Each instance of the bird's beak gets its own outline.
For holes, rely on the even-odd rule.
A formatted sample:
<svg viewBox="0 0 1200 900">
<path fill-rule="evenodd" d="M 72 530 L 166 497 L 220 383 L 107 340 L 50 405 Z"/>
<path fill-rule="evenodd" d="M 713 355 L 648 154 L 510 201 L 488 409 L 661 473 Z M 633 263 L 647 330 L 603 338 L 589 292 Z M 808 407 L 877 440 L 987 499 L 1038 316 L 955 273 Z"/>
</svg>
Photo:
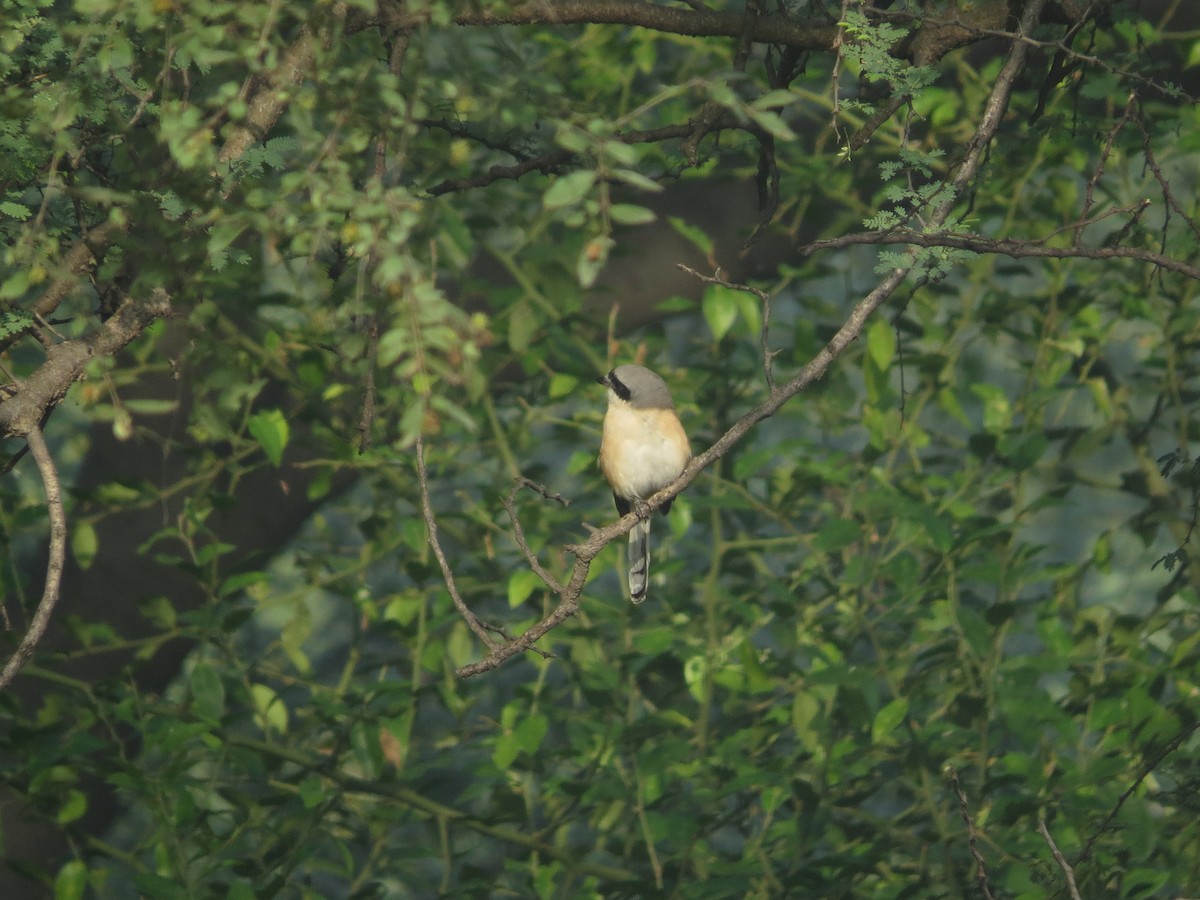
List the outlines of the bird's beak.
<svg viewBox="0 0 1200 900">
<path fill-rule="evenodd" d="M 603 385 L 607 387 L 609 386 L 608 374 L 597 377 L 596 380 L 595 378 L 596 383 Z"/>
</svg>

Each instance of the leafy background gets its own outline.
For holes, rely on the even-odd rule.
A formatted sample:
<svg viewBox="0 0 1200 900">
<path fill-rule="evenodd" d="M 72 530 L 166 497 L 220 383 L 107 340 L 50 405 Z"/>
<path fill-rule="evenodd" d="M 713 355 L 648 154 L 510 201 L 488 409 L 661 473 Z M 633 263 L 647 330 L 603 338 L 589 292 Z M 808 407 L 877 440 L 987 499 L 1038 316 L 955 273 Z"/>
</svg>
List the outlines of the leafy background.
<svg viewBox="0 0 1200 900">
<path fill-rule="evenodd" d="M 3 847 L 13 896 L 880 896 L 1184 896 L 1200 887 L 1196 797 L 1197 665 L 1195 400 L 1198 334 L 1194 276 L 1146 260 L 1196 265 L 1195 23 L 1182 3 L 1063 5 L 1047 11 L 1003 122 L 947 232 L 1016 242 L 1028 254 L 876 245 L 899 227 L 922 228 L 971 138 L 1009 50 L 1007 4 L 799 4 L 756 12 L 813 26 L 812 48 L 636 26 L 647 5 L 622 5 L 623 20 L 561 23 L 522 6 L 3 0 L 0 30 L 0 299 L 9 402 L 46 359 L 29 326 L 50 342 L 79 340 L 160 287 L 173 309 L 118 356 L 98 356 L 44 426 L 67 491 L 71 553 L 52 633 L 0 701 L 4 763 Z M 768 396 L 761 339 L 765 311 L 773 375 L 782 383 L 820 352 L 858 300 L 901 260 L 916 269 L 827 373 L 711 464 L 659 521 L 650 599 L 636 609 L 622 596 L 620 540 L 594 562 L 580 611 L 525 655 L 470 680 L 455 671 L 485 654 L 449 597 L 423 519 L 413 445 L 421 435 L 438 532 L 463 600 L 485 621 L 518 636 L 557 603 L 516 546 L 502 500 L 520 475 L 572 500 L 567 508 L 524 490 L 514 506 L 542 565 L 565 578 L 574 544 L 612 516 L 594 460 L 604 399 L 593 378 L 615 363 L 642 360 L 666 377 L 698 452 Z M 27 459 L 0 482 L 1 587 L 15 647 L 38 600 L 45 571 L 46 498 Z M 95 266 L 69 264 L 69 246 L 95 245 Z M 946 17 L 978 29 L 942 47 Z M 1087 249 L 1127 248 L 1140 258 L 1085 258 Z M 57 306 L 36 305 L 67 283 Z"/>
</svg>

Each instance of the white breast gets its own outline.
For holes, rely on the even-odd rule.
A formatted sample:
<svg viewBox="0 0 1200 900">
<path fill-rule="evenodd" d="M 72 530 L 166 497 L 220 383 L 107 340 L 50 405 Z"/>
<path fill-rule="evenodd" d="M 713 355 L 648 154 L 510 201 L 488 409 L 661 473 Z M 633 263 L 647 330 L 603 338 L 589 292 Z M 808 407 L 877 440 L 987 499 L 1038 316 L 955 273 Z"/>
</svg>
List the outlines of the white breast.
<svg viewBox="0 0 1200 900">
<path fill-rule="evenodd" d="M 600 458 L 602 470 L 615 492 L 628 499 L 645 499 L 675 479 L 683 470 L 690 458 L 690 448 L 681 424 L 672 410 L 635 409 L 624 402 L 610 403 L 604 422 Z"/>
</svg>

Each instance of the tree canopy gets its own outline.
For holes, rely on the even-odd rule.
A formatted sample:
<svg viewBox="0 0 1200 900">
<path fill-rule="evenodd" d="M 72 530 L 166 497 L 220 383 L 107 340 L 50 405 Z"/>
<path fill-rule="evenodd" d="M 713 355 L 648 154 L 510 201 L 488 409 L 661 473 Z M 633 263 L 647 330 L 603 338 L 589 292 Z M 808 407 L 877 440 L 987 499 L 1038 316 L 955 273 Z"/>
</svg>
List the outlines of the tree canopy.
<svg viewBox="0 0 1200 900">
<path fill-rule="evenodd" d="M 3 895 L 218 897 L 1179 897 L 1200 890 L 1200 563 L 1191 551 L 1200 511 L 1194 404 L 1200 384 L 1200 226 L 1196 220 L 1200 13 L 1178 0 L 544 0 L 540 2 L 0 0 L 0 526 Z M 696 454 L 679 480 L 656 496 L 649 597 L 634 607 L 623 592 L 624 537 L 646 509 L 617 518 L 595 463 L 605 399 L 595 377 L 627 361 L 647 364 L 668 382 Z"/>
</svg>

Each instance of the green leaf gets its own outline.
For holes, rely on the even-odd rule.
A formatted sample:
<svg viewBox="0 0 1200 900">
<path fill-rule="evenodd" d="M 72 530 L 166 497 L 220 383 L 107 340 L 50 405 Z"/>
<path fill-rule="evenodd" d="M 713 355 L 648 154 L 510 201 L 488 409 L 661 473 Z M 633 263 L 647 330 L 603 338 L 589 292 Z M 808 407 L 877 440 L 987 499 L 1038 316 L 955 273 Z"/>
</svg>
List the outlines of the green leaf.
<svg viewBox="0 0 1200 900">
<path fill-rule="evenodd" d="M 220 720 L 225 711 L 225 691 L 221 678 L 213 666 L 206 663 L 199 663 L 193 669 L 189 678 L 189 685 L 192 696 L 193 711 L 201 718 L 212 721 Z"/>
<path fill-rule="evenodd" d="M 530 715 L 520 722 L 514 732 L 521 750 L 529 754 L 535 753 L 540 747 L 549 727 L 548 721 L 545 715 L 538 713 Z"/>
<path fill-rule="evenodd" d="M 704 317 L 715 340 L 719 342 L 727 335 L 737 318 L 738 312 L 738 302 L 735 291 L 722 285 L 717 284 L 706 287 L 701 306 Z"/>
<path fill-rule="evenodd" d="M 573 393 L 579 386 L 579 379 L 575 376 L 563 373 L 556 373 L 551 376 L 548 391 L 548 395 L 550 399 L 560 399 Z"/>
<path fill-rule="evenodd" d="M 596 172 L 591 170 L 580 170 L 556 178 L 545 192 L 543 196 L 543 206 L 548 210 L 554 210 L 578 204 L 589 192 L 596 181 Z"/>
<path fill-rule="evenodd" d="M 72 530 L 71 543 L 72 554 L 81 569 L 86 570 L 90 568 L 95 558 L 98 547 L 98 537 L 95 529 L 89 521 L 77 521 Z"/>
<path fill-rule="evenodd" d="M 308 657 L 303 648 L 313 631 L 313 619 L 307 603 L 302 600 L 295 605 L 293 615 L 280 633 L 280 645 L 299 674 L 304 675 L 308 674 L 311 667 Z"/>
<path fill-rule="evenodd" d="M 61 867 L 54 881 L 54 900 L 81 900 L 87 888 L 88 878 L 88 868 L 81 860 L 71 860 Z"/>
<path fill-rule="evenodd" d="M 592 287 L 608 260 L 609 255 L 615 244 L 614 240 L 606 236 L 598 236 L 587 242 L 579 254 L 576 267 L 576 275 L 581 286 L 585 289 Z"/>
<path fill-rule="evenodd" d="M 664 189 L 661 184 L 633 169 L 617 168 L 609 172 L 611 178 L 647 192 L 660 192 Z"/>
<path fill-rule="evenodd" d="M 27 206 L 17 203 L 9 201 L 0 201 L 0 214 L 22 221 L 28 219 L 32 212 Z"/>
<path fill-rule="evenodd" d="M 1002 432 L 1010 426 L 1012 421 L 1012 409 L 1008 396 L 1005 391 L 996 385 L 985 383 L 976 383 L 971 385 L 971 391 L 984 402 L 983 413 L 983 422 L 985 430 L 991 434 L 997 434 Z"/>
<path fill-rule="evenodd" d="M 872 321 L 867 330 L 867 348 L 869 356 L 880 371 L 887 371 L 895 356 L 897 345 L 895 328 L 883 319 L 877 318 Z"/>
<path fill-rule="evenodd" d="M 515 608 L 525 602 L 537 588 L 544 586 L 541 580 L 532 570 L 524 569 L 514 572 L 509 578 L 507 591 L 508 601 L 510 608 Z"/>
<path fill-rule="evenodd" d="M 72 788 L 68 792 L 66 801 L 60 807 L 55 820 L 61 825 L 65 825 L 80 819 L 85 813 L 88 806 L 86 795 L 78 789 Z"/>
<path fill-rule="evenodd" d="M 279 409 L 262 410 L 252 416 L 248 423 L 248 430 L 261 446 L 270 462 L 277 467 L 281 465 L 283 454 L 289 439 L 290 428 L 287 419 Z"/>
<path fill-rule="evenodd" d="M 689 223 L 680 217 L 671 215 L 668 220 L 673 229 L 687 240 L 708 258 L 712 258 L 714 251 L 712 239 L 703 229 Z"/>
<path fill-rule="evenodd" d="M 10 300 L 19 298 L 25 294 L 29 287 L 29 272 L 25 269 L 20 269 L 7 278 L 0 286 L 0 300 Z"/>
<path fill-rule="evenodd" d="M 492 761 L 496 768 L 502 771 L 507 770 L 517 758 L 521 749 L 519 740 L 513 732 L 497 735 L 492 755 Z"/>
<path fill-rule="evenodd" d="M 310 776 L 301 781 L 298 787 L 298 792 L 305 809 L 312 809 L 324 802 L 327 793 L 323 779 L 316 776 Z"/>
<path fill-rule="evenodd" d="M 256 722 L 263 731 L 268 733 L 273 732 L 284 735 L 287 731 L 289 718 L 287 707 L 275 691 L 266 684 L 257 683 L 251 685 L 251 697 L 254 706 Z"/>
<path fill-rule="evenodd" d="M 823 524 L 819 530 L 814 540 L 814 548 L 823 553 L 828 553 L 840 550 L 858 541 L 861 535 L 861 527 L 856 521 L 844 519 L 832 519 Z"/>
<path fill-rule="evenodd" d="M 629 226 L 647 224 L 656 221 L 656 215 L 652 210 L 638 205 L 617 203 L 612 205 L 609 211 L 613 223 Z"/>
<path fill-rule="evenodd" d="M 508 320 L 507 341 L 511 349 L 516 353 L 521 354 L 527 351 L 534 336 L 537 332 L 540 324 L 530 303 L 522 302 L 512 308 Z"/>
<path fill-rule="evenodd" d="M 879 710 L 875 716 L 872 725 L 872 741 L 877 744 L 892 743 L 897 743 L 901 736 L 894 734 L 907 717 L 909 705 L 906 698 L 900 697 L 892 701 Z"/>
</svg>

